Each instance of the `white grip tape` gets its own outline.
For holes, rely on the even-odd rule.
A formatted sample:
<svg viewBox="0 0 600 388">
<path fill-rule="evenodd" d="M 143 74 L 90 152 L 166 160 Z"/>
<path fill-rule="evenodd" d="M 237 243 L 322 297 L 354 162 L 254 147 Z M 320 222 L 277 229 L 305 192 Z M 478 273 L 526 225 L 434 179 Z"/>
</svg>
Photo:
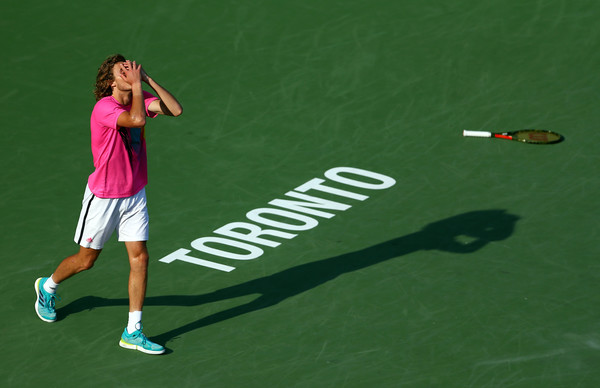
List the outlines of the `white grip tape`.
<svg viewBox="0 0 600 388">
<path fill-rule="evenodd" d="M 492 133 L 491 132 L 483 131 L 475 131 L 463 130 L 463 136 L 480 137 L 491 137 L 492 135 Z"/>
</svg>

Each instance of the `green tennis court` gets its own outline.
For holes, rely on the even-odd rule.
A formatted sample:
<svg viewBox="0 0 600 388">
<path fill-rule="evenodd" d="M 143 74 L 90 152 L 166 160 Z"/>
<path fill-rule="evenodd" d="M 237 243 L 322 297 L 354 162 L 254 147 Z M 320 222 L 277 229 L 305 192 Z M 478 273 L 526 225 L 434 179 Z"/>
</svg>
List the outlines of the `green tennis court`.
<svg viewBox="0 0 600 388">
<path fill-rule="evenodd" d="M 600 379 L 599 240 L 599 98 L 598 2 L 549 0 L 299 1 L 58 2 L 2 1 L 0 30 L 3 36 L 0 178 L 2 331 L 1 385 L 8 387 L 159 387 L 596 387 Z M 164 356 L 151 356 L 118 347 L 119 337 L 127 320 L 127 281 L 129 266 L 124 246 L 113 237 L 93 269 L 68 280 L 59 288 L 58 323 L 44 323 L 35 315 L 33 282 L 78 248 L 72 241 L 87 177 L 93 170 L 88 129 L 96 70 L 105 57 L 117 52 L 137 61 L 181 101 L 185 113 L 177 119 L 158 117 L 146 126 L 149 162 L 150 277 L 144 313 L 144 333 L 169 349 Z M 507 140 L 462 137 L 462 130 L 509 131 L 527 128 L 554 130 L 566 138 L 557 145 L 529 145 Z M 269 246 L 218 233 L 237 222 L 279 232 Z M 311 208 L 328 216 L 279 206 L 293 191 L 338 204 L 336 208 Z M 314 189 L 318 181 L 332 190 Z"/>
</svg>

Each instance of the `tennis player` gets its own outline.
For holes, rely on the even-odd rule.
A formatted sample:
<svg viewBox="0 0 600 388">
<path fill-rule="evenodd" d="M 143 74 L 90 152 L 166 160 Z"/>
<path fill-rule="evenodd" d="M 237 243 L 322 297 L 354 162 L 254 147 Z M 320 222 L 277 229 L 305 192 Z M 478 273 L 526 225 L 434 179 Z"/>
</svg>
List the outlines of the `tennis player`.
<svg viewBox="0 0 600 388">
<path fill-rule="evenodd" d="M 97 101 L 91 115 L 91 146 L 95 171 L 89 176 L 82 204 L 82 208 L 75 235 L 75 241 L 80 247 L 77 253 L 64 259 L 51 276 L 39 278 L 35 281 L 36 300 L 35 309 L 39 318 L 47 322 L 56 322 L 55 300 L 57 286 L 75 274 L 91 268 L 99 256 L 104 245 L 116 230 L 120 241 L 124 242 L 130 262 L 130 273 L 128 286 L 129 298 L 129 321 L 121 337 L 120 346 L 152 354 L 163 354 L 165 348 L 148 340 L 142 331 L 142 311 L 147 285 L 148 252 L 146 244 L 148 237 L 148 215 L 146 203 L 147 165 L 145 131 L 146 118 L 159 115 L 178 116 L 182 113 L 182 107 L 174 96 L 150 77 L 139 64 L 117 54 L 107 58 L 99 68 L 94 92 Z M 157 96 L 142 90 L 142 81 L 150 86 Z"/>
</svg>

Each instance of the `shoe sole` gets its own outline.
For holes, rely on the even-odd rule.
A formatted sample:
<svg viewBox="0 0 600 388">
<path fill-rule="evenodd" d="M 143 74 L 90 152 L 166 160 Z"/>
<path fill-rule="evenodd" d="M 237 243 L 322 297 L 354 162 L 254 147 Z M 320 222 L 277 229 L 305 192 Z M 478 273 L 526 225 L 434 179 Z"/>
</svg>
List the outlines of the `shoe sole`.
<svg viewBox="0 0 600 388">
<path fill-rule="evenodd" d="M 159 350 L 160 351 L 155 351 L 149 350 L 137 345 L 131 344 L 126 342 L 121 339 L 119 343 L 119 345 L 123 348 L 133 350 L 137 350 L 147 354 L 157 355 L 165 353 L 165 349 Z"/>
<path fill-rule="evenodd" d="M 45 318 L 40 314 L 38 309 L 39 307 L 39 284 L 42 279 L 41 277 L 35 281 L 34 286 L 34 287 L 36 294 L 35 310 L 37 314 L 40 319 L 46 322 L 52 323 L 56 321 L 56 319 L 52 320 L 47 318 Z"/>
</svg>

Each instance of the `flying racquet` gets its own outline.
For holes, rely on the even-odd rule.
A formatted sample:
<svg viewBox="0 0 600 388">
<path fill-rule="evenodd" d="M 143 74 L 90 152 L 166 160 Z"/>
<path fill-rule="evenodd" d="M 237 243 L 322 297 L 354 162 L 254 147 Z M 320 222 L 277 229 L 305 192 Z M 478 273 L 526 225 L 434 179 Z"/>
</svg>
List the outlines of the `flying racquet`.
<svg viewBox="0 0 600 388">
<path fill-rule="evenodd" d="M 551 144 L 558 143 L 564 140 L 563 136 L 554 132 L 546 130 L 526 129 L 509 132 L 498 133 L 483 131 L 477 131 L 463 130 L 463 136 L 496 138 L 512 140 L 518 141 L 531 144 Z"/>
</svg>

